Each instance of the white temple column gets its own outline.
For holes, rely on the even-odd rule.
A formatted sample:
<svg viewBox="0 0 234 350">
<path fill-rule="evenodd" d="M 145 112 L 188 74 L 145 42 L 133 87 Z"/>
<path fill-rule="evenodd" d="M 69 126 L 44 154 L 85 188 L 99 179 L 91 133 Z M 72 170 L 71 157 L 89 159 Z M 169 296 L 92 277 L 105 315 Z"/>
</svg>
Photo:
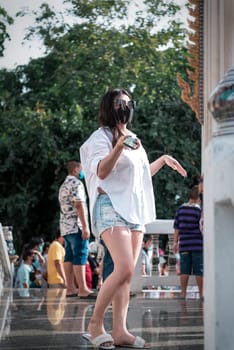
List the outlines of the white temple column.
<svg viewBox="0 0 234 350">
<path fill-rule="evenodd" d="M 234 0 L 204 0 L 204 125 L 202 129 L 202 150 L 204 151 L 212 135 L 212 133 L 216 128 L 216 123 L 210 116 L 207 106 L 207 102 L 210 94 L 214 89 L 219 81 L 227 70 L 233 64 L 234 60 L 234 4 Z"/>
<path fill-rule="evenodd" d="M 234 0 L 204 0 L 204 124 L 202 128 L 202 171 L 204 175 L 204 291 L 205 298 L 204 307 L 205 341 L 205 350 L 234 350 L 234 344 L 234 253 L 234 128 Z"/>
</svg>

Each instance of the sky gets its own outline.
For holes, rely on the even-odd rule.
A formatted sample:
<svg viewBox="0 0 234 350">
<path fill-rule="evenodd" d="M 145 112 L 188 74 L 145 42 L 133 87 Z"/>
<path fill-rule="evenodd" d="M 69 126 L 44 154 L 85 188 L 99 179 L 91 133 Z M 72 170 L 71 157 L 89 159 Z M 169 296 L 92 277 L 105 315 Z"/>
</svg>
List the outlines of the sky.
<svg viewBox="0 0 234 350">
<path fill-rule="evenodd" d="M 34 17 L 29 13 L 33 10 L 37 10 L 43 2 L 47 2 L 47 0 L 0 0 L 0 6 L 4 8 L 8 13 L 8 14 L 14 18 L 14 24 L 8 27 L 8 32 L 12 40 L 5 42 L 5 46 L 4 57 L 0 57 L 0 69 L 5 68 L 10 69 L 14 69 L 18 65 L 27 64 L 30 59 L 39 57 L 43 55 L 43 48 L 41 43 L 39 40 L 35 39 L 32 41 L 23 44 L 22 42 L 24 37 L 26 28 L 33 25 L 34 21 Z M 63 8 L 62 0 L 48 0 L 49 5 L 54 7 L 57 11 L 62 11 L 64 7 Z M 28 15 L 23 17 L 19 17 L 15 18 L 15 14 L 22 9 L 27 10 Z M 176 0 L 182 6 L 187 0 Z M 183 13 L 182 18 L 184 19 L 185 15 Z M 139 5 L 140 0 L 136 1 Z"/>
<path fill-rule="evenodd" d="M 39 40 L 30 41 L 30 42 L 26 44 L 22 44 L 23 39 L 25 34 L 25 29 L 30 26 L 34 24 L 34 17 L 30 14 L 23 17 L 19 17 L 15 18 L 15 14 L 20 10 L 25 9 L 29 13 L 33 10 L 39 9 L 40 5 L 47 0 L 0 0 L 0 4 L 8 13 L 8 14 L 14 18 L 14 24 L 8 27 L 8 32 L 11 38 L 10 41 L 5 42 L 5 46 L 4 57 L 0 57 L 0 68 L 5 68 L 10 69 L 14 68 L 18 65 L 22 64 L 26 64 L 30 58 L 35 58 L 43 55 L 43 49 L 41 44 Z M 60 11 L 63 9 L 62 0 L 49 0 L 48 2 L 50 6 L 54 6 L 56 10 Z"/>
</svg>

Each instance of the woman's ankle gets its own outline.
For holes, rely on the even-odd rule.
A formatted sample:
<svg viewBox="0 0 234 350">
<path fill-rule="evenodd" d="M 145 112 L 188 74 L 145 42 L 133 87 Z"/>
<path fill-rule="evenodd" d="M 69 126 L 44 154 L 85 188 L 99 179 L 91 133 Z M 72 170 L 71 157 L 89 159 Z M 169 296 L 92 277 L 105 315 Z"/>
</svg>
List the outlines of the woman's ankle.
<svg viewBox="0 0 234 350">
<path fill-rule="evenodd" d="M 100 320 L 100 319 L 95 320 L 95 319 L 91 318 L 88 326 L 88 330 L 90 334 L 94 334 L 98 335 L 106 332 L 105 331 L 102 321 L 101 323 Z"/>
</svg>

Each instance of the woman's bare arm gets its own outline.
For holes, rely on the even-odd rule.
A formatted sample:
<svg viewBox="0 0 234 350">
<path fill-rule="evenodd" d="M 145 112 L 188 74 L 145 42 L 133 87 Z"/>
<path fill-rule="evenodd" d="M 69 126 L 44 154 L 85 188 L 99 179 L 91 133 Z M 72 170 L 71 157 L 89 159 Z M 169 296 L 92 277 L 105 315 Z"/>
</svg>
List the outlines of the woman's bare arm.
<svg viewBox="0 0 234 350">
<path fill-rule="evenodd" d="M 181 176 L 185 177 L 187 176 L 187 172 L 186 171 L 176 159 L 168 155 L 163 155 L 150 164 L 151 175 L 153 176 L 166 164 L 174 170 L 176 170 Z"/>
</svg>

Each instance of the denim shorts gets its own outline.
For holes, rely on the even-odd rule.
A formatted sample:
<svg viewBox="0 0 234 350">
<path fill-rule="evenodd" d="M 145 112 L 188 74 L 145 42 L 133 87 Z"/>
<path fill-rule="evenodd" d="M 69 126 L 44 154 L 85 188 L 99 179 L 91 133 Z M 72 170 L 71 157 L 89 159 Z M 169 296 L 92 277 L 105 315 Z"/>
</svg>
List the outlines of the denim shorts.
<svg viewBox="0 0 234 350">
<path fill-rule="evenodd" d="M 183 275 L 190 275 L 192 274 L 198 276 L 203 276 L 203 252 L 201 251 L 195 251 L 191 252 L 180 252 L 180 274 Z"/>
<path fill-rule="evenodd" d="M 83 240 L 82 237 L 82 233 L 80 229 L 77 233 L 75 233 L 69 234 L 64 236 L 65 248 L 65 255 L 64 262 L 70 262 L 74 265 L 86 265 L 87 260 L 88 256 L 88 252 L 89 240 Z"/>
<path fill-rule="evenodd" d="M 100 236 L 105 230 L 110 228 L 113 227 L 125 227 L 132 231 L 144 231 L 144 225 L 130 223 L 127 221 L 116 212 L 108 195 L 106 194 L 99 194 L 96 201 L 94 209 L 94 222 L 95 230 L 98 236 Z"/>
</svg>

